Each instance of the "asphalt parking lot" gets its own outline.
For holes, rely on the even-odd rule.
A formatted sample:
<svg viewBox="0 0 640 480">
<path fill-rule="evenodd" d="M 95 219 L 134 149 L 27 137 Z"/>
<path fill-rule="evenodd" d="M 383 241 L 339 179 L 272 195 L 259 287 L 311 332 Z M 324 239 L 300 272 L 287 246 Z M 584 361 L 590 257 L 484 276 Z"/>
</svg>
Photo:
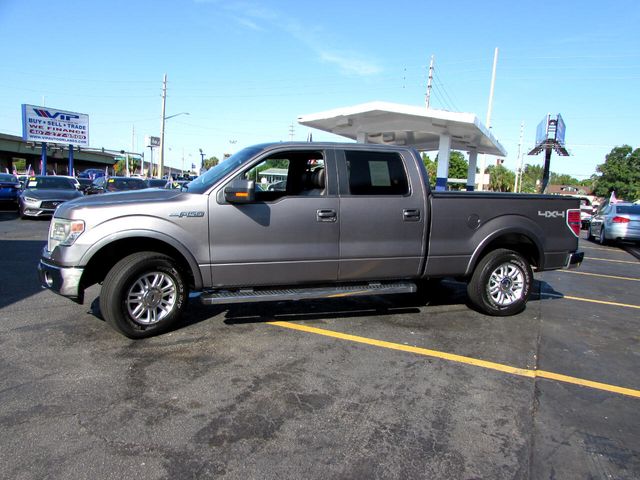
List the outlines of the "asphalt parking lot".
<svg viewBox="0 0 640 480">
<path fill-rule="evenodd" d="M 208 307 L 191 302 L 185 326 L 170 333 L 143 341 L 131 341 L 109 329 L 91 306 L 100 289 L 92 287 L 83 306 L 39 288 L 35 266 L 46 237 L 48 220 L 20 221 L 14 213 L 0 214 L 0 478 L 25 479 L 306 478 L 384 478 L 527 479 L 640 478 L 640 264 L 631 247 L 603 246 L 580 240 L 587 257 L 580 270 L 538 273 L 534 297 L 523 314 L 506 318 L 487 317 L 468 308 L 463 285 L 445 280 L 427 299 L 410 296 L 376 297 L 343 300 Z"/>
</svg>

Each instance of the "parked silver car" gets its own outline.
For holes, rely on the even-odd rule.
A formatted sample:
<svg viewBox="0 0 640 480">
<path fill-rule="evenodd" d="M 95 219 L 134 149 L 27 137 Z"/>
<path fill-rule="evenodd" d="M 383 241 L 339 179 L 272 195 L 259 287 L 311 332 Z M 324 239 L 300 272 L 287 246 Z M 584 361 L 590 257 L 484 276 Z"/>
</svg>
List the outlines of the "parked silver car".
<svg viewBox="0 0 640 480">
<path fill-rule="evenodd" d="M 598 239 L 601 244 L 605 244 L 610 241 L 625 240 L 640 242 L 640 205 L 628 203 L 617 203 L 608 205 L 594 216 L 591 221 L 588 232 L 588 236 L 590 240 Z"/>
</svg>

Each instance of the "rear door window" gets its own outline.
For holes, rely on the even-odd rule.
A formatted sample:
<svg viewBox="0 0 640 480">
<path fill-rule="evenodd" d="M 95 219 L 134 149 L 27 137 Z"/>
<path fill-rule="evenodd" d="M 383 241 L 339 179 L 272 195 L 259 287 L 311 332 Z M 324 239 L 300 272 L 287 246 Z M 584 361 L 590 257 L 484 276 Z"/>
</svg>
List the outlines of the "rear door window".
<svg viewBox="0 0 640 480">
<path fill-rule="evenodd" d="M 407 195 L 409 191 L 407 176 L 401 156 L 394 152 L 381 152 L 347 151 L 345 153 L 349 182 L 349 193 L 353 195 Z"/>
</svg>

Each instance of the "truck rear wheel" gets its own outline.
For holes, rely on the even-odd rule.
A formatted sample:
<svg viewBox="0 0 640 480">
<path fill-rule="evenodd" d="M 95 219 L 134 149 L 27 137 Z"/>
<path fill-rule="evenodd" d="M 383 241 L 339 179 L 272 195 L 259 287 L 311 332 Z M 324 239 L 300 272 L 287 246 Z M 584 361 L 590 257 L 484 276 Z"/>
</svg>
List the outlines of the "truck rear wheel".
<svg viewBox="0 0 640 480">
<path fill-rule="evenodd" d="M 186 306 L 188 298 L 188 291 L 183 275 L 169 256 L 154 252 L 138 252 L 124 258 L 114 265 L 107 275 L 103 283 L 100 296 L 100 309 L 106 321 L 115 329 L 126 336 L 134 339 L 145 338 L 164 332 L 177 322 Z"/>
<path fill-rule="evenodd" d="M 478 263 L 467 288 L 468 295 L 472 304 L 482 312 L 494 316 L 505 316 L 517 314 L 523 310 L 529 297 L 533 280 L 533 274 L 529 262 L 521 255 L 514 251 L 506 249 L 498 249 L 489 253 Z"/>
</svg>

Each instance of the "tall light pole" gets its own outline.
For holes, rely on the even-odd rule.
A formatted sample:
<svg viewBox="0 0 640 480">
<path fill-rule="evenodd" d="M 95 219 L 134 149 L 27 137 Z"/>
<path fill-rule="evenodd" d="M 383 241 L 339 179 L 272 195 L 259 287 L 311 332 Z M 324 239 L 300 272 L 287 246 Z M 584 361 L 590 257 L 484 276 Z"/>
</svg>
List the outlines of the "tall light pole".
<svg viewBox="0 0 640 480">
<path fill-rule="evenodd" d="M 162 179 L 164 168 L 164 145 L 165 125 L 165 121 L 170 118 L 183 114 L 190 115 L 186 112 L 182 112 L 174 115 L 168 116 L 165 115 L 166 100 L 167 78 L 166 72 L 163 77 L 162 100 L 161 121 L 160 144 L 159 148 L 160 148 L 158 165 L 159 167 L 159 175 Z"/>
<path fill-rule="evenodd" d="M 201 158 L 201 166 L 199 172 L 199 174 L 201 174 L 203 169 L 204 169 L 204 160 L 205 154 L 201 148 L 200 147 L 199 151 Z"/>
<path fill-rule="evenodd" d="M 494 88 L 495 87 L 496 71 L 499 50 L 496 46 L 494 53 L 494 59 L 493 64 L 491 81 L 489 98 L 487 115 L 486 126 L 491 132 L 491 119 L 493 106 Z M 481 167 L 481 173 L 479 185 L 479 190 L 484 190 L 484 177 L 486 166 L 486 154 L 483 154 L 482 158 Z"/>
<path fill-rule="evenodd" d="M 173 115 L 165 116 L 164 100 L 165 94 L 163 89 L 163 101 L 162 116 L 160 138 L 160 145 L 159 162 L 158 160 L 159 168 L 159 173 L 158 171 L 159 178 L 162 178 L 164 169 L 164 152 L 165 122 L 166 120 L 181 115 L 189 115 L 189 112 L 181 112 Z M 166 74 L 165 76 L 165 82 L 166 80 Z"/>
<path fill-rule="evenodd" d="M 162 98 L 161 121 L 160 143 L 159 162 L 159 175 L 161 179 L 164 166 L 164 140 L 165 124 L 166 116 L 165 118 L 166 96 L 166 91 L 167 75 L 165 72 L 163 79 Z"/>
</svg>

